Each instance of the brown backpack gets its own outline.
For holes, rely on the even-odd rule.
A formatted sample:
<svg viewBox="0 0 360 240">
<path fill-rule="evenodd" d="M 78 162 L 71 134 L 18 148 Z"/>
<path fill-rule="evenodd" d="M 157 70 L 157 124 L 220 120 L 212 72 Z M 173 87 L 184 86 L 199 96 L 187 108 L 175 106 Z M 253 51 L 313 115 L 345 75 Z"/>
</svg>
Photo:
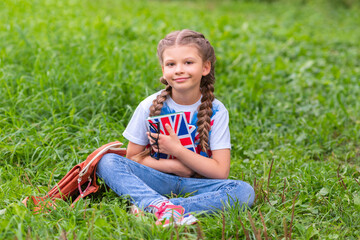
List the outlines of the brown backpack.
<svg viewBox="0 0 360 240">
<path fill-rule="evenodd" d="M 21 202 L 27 206 L 27 201 L 31 198 L 35 206 L 34 211 L 36 212 L 45 208 L 47 209 L 51 208 L 55 209 L 55 200 L 60 199 L 65 200 L 71 197 L 73 198 L 76 197 L 73 204 L 82 198 L 94 192 L 98 191 L 99 187 L 96 182 L 96 167 L 99 161 L 105 153 L 114 153 L 122 156 L 126 155 L 126 148 L 119 148 L 123 145 L 120 141 L 116 141 L 104 145 L 97 149 L 87 157 L 85 161 L 80 163 L 75 166 L 43 197 L 35 196 L 27 197 Z M 84 189 L 85 185 L 87 187 Z"/>
</svg>

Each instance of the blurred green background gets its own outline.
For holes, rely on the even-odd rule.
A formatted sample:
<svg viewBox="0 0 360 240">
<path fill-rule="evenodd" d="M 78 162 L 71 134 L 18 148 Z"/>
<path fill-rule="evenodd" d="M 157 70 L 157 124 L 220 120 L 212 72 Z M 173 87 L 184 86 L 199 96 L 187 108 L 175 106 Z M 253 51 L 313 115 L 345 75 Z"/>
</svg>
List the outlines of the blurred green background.
<svg viewBox="0 0 360 240">
<path fill-rule="evenodd" d="M 360 144 L 360 93 L 359 2 L 354 0 L 290 1 L 136 1 L 94 0 L 90 1 L 70 0 L 61 1 L 47 0 L 6 0 L 0 2 L 0 197 L 0 239 L 41 238 L 107 238 L 162 239 L 175 237 L 175 232 L 153 227 L 152 220 L 141 222 L 126 213 L 127 204 L 110 191 L 104 191 L 78 204 L 76 209 L 69 211 L 69 203 L 64 203 L 50 214 L 34 215 L 19 202 L 27 195 L 43 195 L 76 164 L 82 161 L 96 148 L 108 142 L 118 140 L 127 143 L 121 135 L 138 103 L 147 96 L 163 87 L 158 80 L 162 73 L 156 55 L 157 42 L 171 31 L 186 28 L 202 32 L 214 46 L 217 57 L 215 95 L 229 109 L 231 121 L 232 159 L 230 178 L 241 179 L 254 184 L 257 194 L 256 205 L 249 211 L 263 237 L 285 238 L 291 234 L 294 239 L 359 239 L 360 211 Z M 234 210 L 225 213 L 226 239 L 246 236 L 239 222 L 239 217 L 253 239 L 256 235 L 248 215 Z M 222 215 L 201 217 L 201 229 L 207 239 L 222 239 Z M 180 229 L 179 238 L 199 238 L 196 227 Z M 264 215 L 265 232 L 259 211 Z M 291 221 L 293 205 L 295 217 Z"/>
</svg>

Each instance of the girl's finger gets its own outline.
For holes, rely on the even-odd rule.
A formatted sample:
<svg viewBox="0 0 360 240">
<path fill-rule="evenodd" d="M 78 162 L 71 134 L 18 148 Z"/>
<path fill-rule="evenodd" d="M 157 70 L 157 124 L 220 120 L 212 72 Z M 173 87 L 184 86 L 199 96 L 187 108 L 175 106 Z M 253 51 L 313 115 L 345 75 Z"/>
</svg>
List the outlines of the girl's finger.
<svg viewBox="0 0 360 240">
<path fill-rule="evenodd" d="M 155 134 L 156 136 L 153 135 L 153 133 L 147 132 L 148 138 L 154 140 L 155 141 L 160 137 L 158 136 L 156 135 L 158 134 Z"/>
<path fill-rule="evenodd" d="M 166 130 L 169 132 L 169 135 L 175 135 L 175 133 L 171 126 L 167 123 L 165 125 Z"/>
</svg>

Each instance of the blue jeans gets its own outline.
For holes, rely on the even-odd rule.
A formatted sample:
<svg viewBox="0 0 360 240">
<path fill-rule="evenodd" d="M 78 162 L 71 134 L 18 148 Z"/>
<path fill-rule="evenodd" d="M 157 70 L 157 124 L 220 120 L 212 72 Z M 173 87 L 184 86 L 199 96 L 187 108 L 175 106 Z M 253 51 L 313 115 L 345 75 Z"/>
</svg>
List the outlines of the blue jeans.
<svg viewBox="0 0 360 240">
<path fill-rule="evenodd" d="M 104 180 L 107 185 L 120 196 L 129 196 L 131 202 L 139 207 L 144 209 L 154 202 L 159 201 L 170 201 L 176 205 L 180 205 L 185 208 L 186 212 L 210 212 L 218 210 L 230 205 L 240 204 L 236 206 L 252 206 L 255 195 L 253 188 L 247 183 L 238 180 L 216 179 L 186 178 L 164 173 L 138 163 L 116 154 L 109 153 L 103 156 L 97 167 L 97 175 Z M 182 197 L 172 198 L 164 196 L 174 194 L 183 196 L 190 193 L 192 194 L 188 197 Z"/>
</svg>

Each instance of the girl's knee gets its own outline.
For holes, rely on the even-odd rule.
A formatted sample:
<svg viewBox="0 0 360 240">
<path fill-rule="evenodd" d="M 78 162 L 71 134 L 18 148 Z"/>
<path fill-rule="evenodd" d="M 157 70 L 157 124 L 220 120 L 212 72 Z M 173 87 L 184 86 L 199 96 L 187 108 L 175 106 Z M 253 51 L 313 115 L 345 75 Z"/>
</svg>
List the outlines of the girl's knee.
<svg viewBox="0 0 360 240">
<path fill-rule="evenodd" d="M 123 161 L 123 159 L 127 159 L 119 155 L 112 153 L 108 153 L 104 155 L 103 156 L 100 160 L 97 166 L 97 171 L 98 175 L 104 175 L 102 174 L 113 170 L 117 168 L 122 165 Z"/>
<path fill-rule="evenodd" d="M 102 158 L 100 160 L 98 164 L 98 167 L 104 167 L 113 165 L 116 161 L 115 159 L 116 155 L 117 154 L 108 153 L 106 154 L 104 154 Z"/>
<path fill-rule="evenodd" d="M 252 186 L 249 184 L 245 182 L 241 181 L 234 181 L 234 182 L 236 185 L 237 186 L 235 191 L 236 199 L 236 200 L 240 202 L 238 203 L 245 204 L 250 207 L 253 205 L 255 197 L 255 192 Z"/>
<path fill-rule="evenodd" d="M 246 194 L 244 194 L 248 196 L 248 201 L 247 203 L 250 208 L 253 205 L 255 197 L 255 193 L 254 189 L 250 184 L 246 183 L 245 182 L 246 186 L 246 190 L 245 188 Z"/>
</svg>

